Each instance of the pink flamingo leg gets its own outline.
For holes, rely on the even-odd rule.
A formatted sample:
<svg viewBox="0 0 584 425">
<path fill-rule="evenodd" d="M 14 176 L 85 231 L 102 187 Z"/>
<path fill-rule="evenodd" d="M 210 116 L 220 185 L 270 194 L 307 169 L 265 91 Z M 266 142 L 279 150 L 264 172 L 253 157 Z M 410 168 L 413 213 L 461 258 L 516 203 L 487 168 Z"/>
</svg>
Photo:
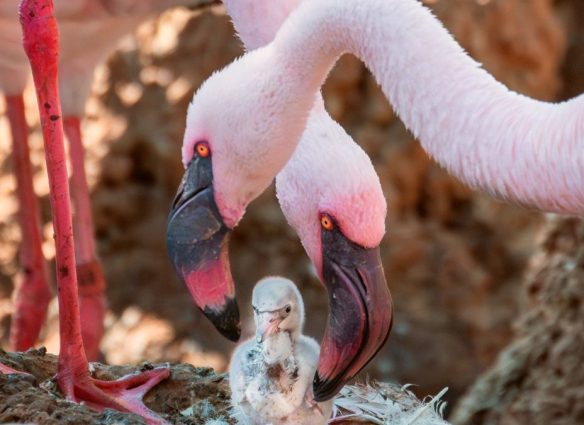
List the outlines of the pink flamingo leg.
<svg viewBox="0 0 584 425">
<path fill-rule="evenodd" d="M 141 374 L 126 377 L 114 382 L 107 382 L 93 379 L 89 374 L 87 361 L 82 340 L 78 300 L 77 273 L 75 265 L 75 256 L 63 130 L 57 80 L 58 70 L 58 32 L 52 0 L 23 0 L 20 5 L 20 17 L 23 30 L 23 43 L 32 68 L 41 119 L 50 189 L 50 196 L 56 244 L 56 265 L 59 308 L 60 350 L 56 380 L 67 398 L 79 402 L 83 401 L 97 409 L 109 408 L 136 413 L 144 417 L 149 424 L 158 424 L 166 422 L 145 406 L 141 398 L 150 388 L 169 376 L 169 368 L 157 368 Z"/>
<path fill-rule="evenodd" d="M 73 200 L 75 208 L 75 212 L 73 217 L 74 223 L 76 264 L 79 294 L 82 334 L 86 355 L 91 362 L 98 359 L 100 354 L 99 346 L 104 330 L 105 298 L 105 281 L 100 262 L 97 258 L 94 237 L 94 230 L 84 163 L 84 151 L 81 134 L 79 117 L 65 117 L 63 121 L 66 135 L 69 142 L 71 162 L 73 171 L 71 180 Z"/>
<path fill-rule="evenodd" d="M 16 288 L 15 311 L 12 323 L 10 338 L 11 347 L 18 351 L 24 351 L 33 346 L 37 340 L 42 326 L 46 317 L 47 307 L 51 297 L 51 293 L 46 265 L 41 248 L 42 240 L 38 202 L 34 192 L 28 142 L 28 130 L 25 117 L 23 95 L 7 96 L 7 109 L 13 142 L 13 166 L 17 181 L 17 195 L 19 202 L 19 218 L 22 235 L 22 239 L 20 251 L 20 265 L 23 270 L 21 284 Z"/>
</svg>

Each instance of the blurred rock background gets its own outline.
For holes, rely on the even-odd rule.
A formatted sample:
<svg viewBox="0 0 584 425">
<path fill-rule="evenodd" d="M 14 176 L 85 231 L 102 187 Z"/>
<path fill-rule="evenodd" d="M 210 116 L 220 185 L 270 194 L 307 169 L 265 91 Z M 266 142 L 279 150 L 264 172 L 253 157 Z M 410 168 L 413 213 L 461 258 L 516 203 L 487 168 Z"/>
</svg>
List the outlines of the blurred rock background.
<svg viewBox="0 0 584 425">
<path fill-rule="evenodd" d="M 581 219 L 556 217 L 550 219 L 546 224 L 538 251 L 532 258 L 523 287 L 521 313 L 516 323 L 516 331 L 512 342 L 504 348 L 493 366 L 481 376 L 457 405 L 452 419 L 455 424 L 485 425 L 490 424 L 532 424 L 536 425 L 553 424 L 581 424 L 584 420 L 584 370 L 582 363 L 584 356 L 584 256 L 584 223 Z"/>
<path fill-rule="evenodd" d="M 422 395 L 450 387 L 446 399 L 454 403 L 485 370 L 495 363 L 498 352 L 513 343 L 514 330 L 523 335 L 538 323 L 522 319 L 517 330 L 512 325 L 521 313 L 523 318 L 534 304 L 523 301 L 533 279 L 525 279 L 527 263 L 551 225 L 543 215 L 505 205 L 473 192 L 449 176 L 428 157 L 400 122 L 364 67 L 352 57 L 342 57 L 323 90 L 328 109 L 372 157 L 389 203 L 387 234 L 382 246 L 385 269 L 396 307 L 395 327 L 388 344 L 364 373 L 378 379 L 417 384 Z M 98 244 L 108 284 L 109 314 L 102 348 L 105 360 L 112 363 L 137 363 L 144 359 L 182 361 L 225 369 L 233 345 L 221 338 L 194 307 L 190 297 L 175 276 L 168 261 L 164 242 L 167 213 L 182 173 L 180 151 L 186 109 L 194 91 L 211 73 L 243 53 L 222 7 L 217 6 L 201 14 L 178 8 L 142 25 L 97 72 L 84 126 Z M 512 89 L 540 99 L 557 100 L 584 92 L 584 3 L 580 0 L 425 0 L 473 57 Z M 247 333 L 251 333 L 249 298 L 254 282 L 269 274 L 281 274 L 298 282 L 308 306 L 307 332 L 320 338 L 327 315 L 326 298 L 293 231 L 286 225 L 271 188 L 253 204 L 232 238 L 231 259 Z M 18 275 L 17 255 L 20 236 L 16 221 L 15 183 L 11 174 L 7 121 L 0 115 L 0 298 L 1 342 L 6 347 L 12 305 L 10 296 Z M 33 94 L 28 92 L 36 189 L 42 201 L 46 256 L 52 261 L 54 252 L 42 146 Z M 536 423 L 513 420 L 513 409 L 500 408 L 500 413 L 478 422 L 477 416 L 458 414 L 459 423 Z M 54 353 L 58 348 L 55 302 L 41 343 Z M 513 401 L 498 399 L 487 410 Z M 464 405 L 472 405 L 472 394 Z"/>
</svg>

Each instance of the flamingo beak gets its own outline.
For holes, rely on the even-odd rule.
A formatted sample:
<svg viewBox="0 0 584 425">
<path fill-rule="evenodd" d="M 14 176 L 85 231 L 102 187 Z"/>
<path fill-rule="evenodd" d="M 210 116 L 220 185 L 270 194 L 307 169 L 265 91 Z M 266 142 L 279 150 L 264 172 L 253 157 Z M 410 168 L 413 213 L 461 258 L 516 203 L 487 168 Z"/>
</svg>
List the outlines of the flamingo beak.
<svg viewBox="0 0 584 425">
<path fill-rule="evenodd" d="M 199 309 L 204 313 L 222 335 L 233 341 L 239 341 L 241 329 L 238 307 L 235 300 L 235 291 L 230 269 L 228 254 L 228 240 L 231 229 L 226 226 L 215 202 L 214 196 L 211 158 L 195 157 L 188 166 L 176 196 L 170 213 L 167 230 L 167 247 L 171 260 L 178 275 L 186 285 Z"/>
<path fill-rule="evenodd" d="M 320 402 L 330 399 L 335 396 L 345 383 L 363 369 L 382 347 L 389 336 L 393 318 L 393 310 L 391 296 L 388 289 L 381 261 L 379 247 L 367 249 L 355 244 L 344 237 L 340 231 L 335 230 L 331 232 L 323 232 L 322 238 L 323 256 L 323 279 L 328 290 L 330 309 L 328 323 L 321 345 L 319 364 L 313 383 L 314 399 Z"/>
<path fill-rule="evenodd" d="M 261 312 L 257 314 L 256 321 L 256 341 L 261 344 L 266 338 L 279 332 L 279 326 L 282 321 L 278 314 L 276 314 L 273 312 Z"/>
</svg>

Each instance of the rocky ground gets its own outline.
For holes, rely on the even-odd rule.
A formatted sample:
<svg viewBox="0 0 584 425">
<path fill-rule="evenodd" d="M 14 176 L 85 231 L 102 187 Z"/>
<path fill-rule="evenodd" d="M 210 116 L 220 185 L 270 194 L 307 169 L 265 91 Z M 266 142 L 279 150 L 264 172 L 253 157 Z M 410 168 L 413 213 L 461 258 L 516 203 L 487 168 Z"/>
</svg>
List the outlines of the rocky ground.
<svg viewBox="0 0 584 425">
<path fill-rule="evenodd" d="M 23 353 L 7 353 L 0 350 L 0 361 L 28 374 L 0 375 L 0 423 L 33 423 L 37 425 L 77 424 L 124 425 L 136 425 L 145 423 L 140 416 L 107 409 L 102 412 L 97 412 L 84 405 L 71 402 L 64 399 L 54 379 L 57 357 L 47 353 L 44 348 Z M 148 392 L 144 399 L 145 405 L 170 423 L 180 425 L 228 425 L 236 423 L 237 414 L 229 403 L 230 392 L 226 374 L 217 374 L 210 368 L 198 368 L 185 364 L 153 364 L 146 362 L 138 366 L 109 366 L 98 363 L 91 363 L 92 374 L 96 379 L 111 380 L 157 367 L 170 367 L 170 377 Z M 440 394 L 421 401 L 406 387 L 393 384 L 371 383 L 367 385 L 346 386 L 335 400 L 331 424 L 340 425 L 363 424 L 378 424 L 387 419 L 404 419 L 400 423 L 415 419 L 421 425 L 449 425 L 442 419 L 443 403 Z M 357 414 L 360 420 L 354 420 Z"/>
<path fill-rule="evenodd" d="M 365 373 L 377 378 L 421 385 L 421 396 L 451 387 L 446 399 L 453 403 L 496 359 L 500 349 L 513 342 L 513 321 L 521 308 L 522 280 L 544 219 L 542 215 L 498 203 L 461 185 L 430 160 L 394 114 L 364 67 L 356 60 L 345 56 L 334 70 L 324 90 L 328 109 L 372 157 L 389 203 L 388 231 L 381 252 L 396 308 L 395 329 L 387 345 Z M 242 52 L 221 6 L 201 14 L 179 8 L 143 25 L 97 73 L 84 127 L 98 245 L 108 283 L 109 309 L 106 334 L 102 346 L 105 361 L 112 364 L 139 364 L 146 359 L 152 362 L 185 362 L 225 370 L 232 345 L 220 338 L 201 316 L 172 271 L 165 252 L 164 239 L 167 213 L 182 173 L 179 154 L 186 108 L 194 91 L 210 73 L 228 63 Z M 480 0 L 427 0 L 428 4 L 467 50 L 501 81 L 518 91 L 544 100 L 582 92 L 577 83 L 582 73 L 582 6 L 578 0 Z M 248 213 L 232 239 L 232 264 L 248 335 L 250 330 L 249 296 L 254 283 L 266 274 L 282 274 L 298 282 L 308 305 L 307 332 L 319 338 L 326 315 L 326 299 L 293 232 L 288 228 L 270 189 L 248 209 Z M 17 212 L 5 120 L 0 119 L 0 309 L 2 341 L 5 347 L 11 312 L 11 293 L 18 276 L 17 252 L 20 237 L 15 218 Z M 54 255 L 44 166 L 34 98 L 28 94 L 36 188 L 42 203 L 46 256 L 51 262 Z M 58 349 L 55 303 L 41 341 L 52 354 Z M 19 386 L 30 385 L 18 378 Z"/>
<path fill-rule="evenodd" d="M 12 353 L 0 352 L 0 361 L 12 367 L 30 374 L 0 375 L 0 423 L 33 423 L 37 425 L 88 425 L 93 424 L 112 425 L 117 424 L 132 425 L 145 424 L 144 420 L 139 416 L 107 409 L 99 413 L 85 406 L 65 400 L 53 379 L 57 366 L 57 356 L 48 354 L 44 348 L 23 353 Z M 171 376 L 149 392 L 144 399 L 146 405 L 173 424 L 188 425 L 202 425 L 211 420 L 221 421 L 225 425 L 235 423 L 231 418 L 229 399 L 230 395 L 228 382 L 225 374 L 217 374 L 210 368 L 198 368 L 185 364 L 158 364 L 144 363 L 139 366 L 108 366 L 97 363 L 92 363 L 93 374 L 97 379 L 112 380 L 156 366 L 170 366 Z"/>
</svg>

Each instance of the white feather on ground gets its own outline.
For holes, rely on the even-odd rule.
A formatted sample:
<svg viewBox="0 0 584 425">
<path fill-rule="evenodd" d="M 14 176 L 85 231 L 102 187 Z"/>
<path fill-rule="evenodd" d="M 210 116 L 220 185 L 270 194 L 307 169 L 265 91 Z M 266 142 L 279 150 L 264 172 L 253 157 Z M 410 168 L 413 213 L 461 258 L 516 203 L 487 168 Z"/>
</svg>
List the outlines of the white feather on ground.
<svg viewBox="0 0 584 425">
<path fill-rule="evenodd" d="M 436 395 L 421 401 L 405 386 L 401 387 L 395 384 L 374 383 L 345 386 L 340 393 L 334 401 L 332 416 L 328 423 L 332 425 L 337 425 L 355 423 L 364 423 L 380 425 L 449 425 L 443 418 L 445 402 L 440 399 L 446 393 L 447 387 Z"/>
</svg>

